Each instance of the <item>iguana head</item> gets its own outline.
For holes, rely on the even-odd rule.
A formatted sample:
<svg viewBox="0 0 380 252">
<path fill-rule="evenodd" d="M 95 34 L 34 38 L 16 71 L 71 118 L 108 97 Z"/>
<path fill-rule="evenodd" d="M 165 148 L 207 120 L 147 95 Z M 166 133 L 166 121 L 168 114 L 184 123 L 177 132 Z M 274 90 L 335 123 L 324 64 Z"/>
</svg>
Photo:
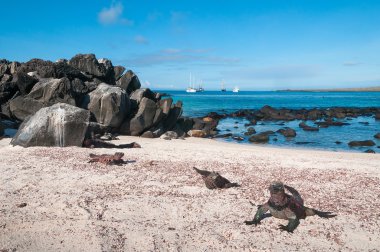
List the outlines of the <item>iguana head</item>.
<svg viewBox="0 0 380 252">
<path fill-rule="evenodd" d="M 282 182 L 279 181 L 275 181 L 271 183 L 269 187 L 269 190 L 271 194 L 276 194 L 280 192 L 285 192 L 284 185 Z"/>
</svg>

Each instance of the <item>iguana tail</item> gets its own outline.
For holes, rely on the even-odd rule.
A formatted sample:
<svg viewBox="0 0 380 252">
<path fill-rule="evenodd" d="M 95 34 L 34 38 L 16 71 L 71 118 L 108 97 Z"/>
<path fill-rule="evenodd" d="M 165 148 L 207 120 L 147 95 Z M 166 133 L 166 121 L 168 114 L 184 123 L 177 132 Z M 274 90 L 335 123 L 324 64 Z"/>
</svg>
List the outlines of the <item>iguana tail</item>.
<svg viewBox="0 0 380 252">
<path fill-rule="evenodd" d="M 239 187 L 241 186 L 237 183 L 227 183 L 224 187 L 224 188 Z"/>
<path fill-rule="evenodd" d="M 313 210 L 315 214 L 316 215 L 322 218 L 332 218 L 336 216 L 338 215 L 331 213 L 333 212 L 327 212 L 321 211 L 314 209 Z"/>
<path fill-rule="evenodd" d="M 205 170 L 201 170 L 195 167 L 193 167 L 194 170 L 201 175 L 206 176 L 210 175 L 211 172 Z"/>
</svg>

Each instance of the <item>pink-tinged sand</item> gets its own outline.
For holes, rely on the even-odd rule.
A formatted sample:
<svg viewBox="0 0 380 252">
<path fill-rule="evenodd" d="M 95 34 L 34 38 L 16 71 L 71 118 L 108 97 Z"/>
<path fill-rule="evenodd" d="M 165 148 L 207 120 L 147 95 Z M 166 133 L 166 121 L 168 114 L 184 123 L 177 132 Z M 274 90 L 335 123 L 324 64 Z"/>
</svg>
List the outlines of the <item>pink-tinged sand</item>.
<svg viewBox="0 0 380 252">
<path fill-rule="evenodd" d="M 54 148 L 35 147 L 27 148 L 8 146 L 9 139 L 0 140 L 0 249 L 23 251 L 248 251 L 380 251 L 380 155 L 376 154 L 329 152 L 308 150 L 292 150 L 218 142 L 213 140 L 190 138 L 183 140 L 146 139 L 133 137 L 122 137 L 114 143 L 138 142 L 142 149 L 124 149 L 124 159 L 132 162 L 121 166 L 111 166 L 95 163 L 88 163 L 90 153 L 102 154 L 120 151 L 114 149 Z M 300 225 L 293 234 L 281 232 L 277 226 L 287 222 L 269 217 L 258 226 L 247 226 L 242 222 L 252 218 L 256 210 L 250 203 L 259 204 L 264 203 L 268 197 L 267 185 L 274 180 L 281 180 L 299 190 L 308 206 L 334 212 L 339 215 L 331 220 L 312 217 L 302 220 Z M 193 166 L 203 169 L 218 171 L 233 182 L 241 183 L 242 187 L 225 190 L 208 190 L 200 177 L 192 170 Z M 17 207 L 22 203 L 28 203 L 24 208 Z"/>
</svg>

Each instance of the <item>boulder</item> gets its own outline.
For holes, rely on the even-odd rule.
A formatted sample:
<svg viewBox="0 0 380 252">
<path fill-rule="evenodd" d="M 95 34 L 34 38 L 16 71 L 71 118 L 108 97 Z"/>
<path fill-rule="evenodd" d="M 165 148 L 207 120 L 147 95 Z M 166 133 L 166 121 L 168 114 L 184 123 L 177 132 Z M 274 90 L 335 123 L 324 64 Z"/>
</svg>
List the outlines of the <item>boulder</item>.
<svg viewBox="0 0 380 252">
<path fill-rule="evenodd" d="M 82 145 L 88 125 L 90 116 L 90 112 L 68 104 L 59 103 L 52 106 L 41 109 L 22 123 L 11 142 L 12 145 L 19 145 L 24 147 L 37 146 L 58 146 L 62 147 L 67 146 L 82 146 Z"/>
<path fill-rule="evenodd" d="M 17 72 L 19 68 L 21 65 L 19 62 L 13 62 L 8 65 L 8 66 L 10 70 L 9 71 L 11 75 L 12 73 L 12 75 Z"/>
<path fill-rule="evenodd" d="M 256 131 L 253 127 L 249 127 L 248 129 L 247 127 L 247 132 L 246 132 L 243 134 L 247 136 L 252 135 L 256 133 Z"/>
<path fill-rule="evenodd" d="M 143 133 L 140 137 L 147 138 L 154 138 L 155 137 L 152 131 L 147 131 Z"/>
<path fill-rule="evenodd" d="M 76 78 L 71 81 L 71 85 L 73 93 L 73 96 L 75 100 L 77 106 L 80 107 L 83 103 L 84 96 L 89 92 L 89 90 L 88 88 L 81 79 Z"/>
<path fill-rule="evenodd" d="M 118 87 L 102 83 L 95 90 L 88 94 L 83 103 L 82 107 L 91 111 L 95 118 L 97 122 L 106 126 L 118 128 L 129 113 L 130 109 L 130 102 L 126 92 Z"/>
<path fill-rule="evenodd" d="M 203 138 L 208 136 L 207 132 L 206 132 L 202 130 L 198 130 L 192 129 L 193 130 L 189 130 L 187 133 L 188 135 L 192 137 L 196 137 Z"/>
<path fill-rule="evenodd" d="M 116 84 L 123 89 L 129 94 L 138 89 L 141 87 L 141 84 L 137 76 L 130 70 L 128 70 L 117 82 Z"/>
<path fill-rule="evenodd" d="M 22 72 L 18 72 L 13 75 L 12 83 L 13 82 L 17 86 L 21 94 L 21 95 L 25 95 L 29 93 L 32 89 L 34 85 L 38 82 L 38 79 L 35 78 L 30 76 L 29 74 Z"/>
<path fill-rule="evenodd" d="M 5 61 L 1 60 L 0 65 L 0 77 L 1 77 L 5 74 L 9 72 L 9 68 L 8 66 L 9 62 L 7 61 Z"/>
<path fill-rule="evenodd" d="M 155 101 L 155 96 L 154 92 L 153 92 L 148 88 L 144 88 L 142 89 L 138 89 L 132 92 L 132 95 L 131 93 L 130 98 L 131 102 L 132 100 L 136 102 L 137 105 L 139 105 L 141 101 L 144 97 L 152 100 Z"/>
<path fill-rule="evenodd" d="M 368 153 L 375 154 L 376 152 L 375 151 L 371 149 L 366 149 L 368 150 L 364 151 L 364 153 Z"/>
<path fill-rule="evenodd" d="M 75 101 L 73 92 L 70 80 L 65 77 L 60 79 L 43 79 L 39 81 L 39 82 L 35 84 L 30 92 L 26 97 L 40 101 L 48 106 L 57 103 L 66 103 L 75 106 Z"/>
<path fill-rule="evenodd" d="M 376 113 L 375 114 L 375 118 L 376 120 L 380 120 L 380 112 Z"/>
<path fill-rule="evenodd" d="M 165 130 L 170 130 L 176 125 L 177 121 L 180 117 L 182 114 L 182 103 L 181 101 L 177 101 L 177 103 L 171 108 L 167 117 L 165 118 L 164 123 L 163 125 Z"/>
<path fill-rule="evenodd" d="M 351 147 L 367 146 L 374 146 L 375 144 L 375 142 L 371 140 L 366 140 L 362 141 L 352 141 L 347 144 Z"/>
<path fill-rule="evenodd" d="M 374 135 L 374 138 L 380 139 L 380 133 L 378 133 Z"/>
<path fill-rule="evenodd" d="M 34 114 L 42 108 L 47 106 L 47 105 L 40 101 L 31 98 L 19 96 L 10 101 L 9 104 L 9 109 L 12 116 L 21 121 L 23 121 L 29 116 Z"/>
<path fill-rule="evenodd" d="M 12 75 L 8 74 L 4 74 L 1 79 L 0 82 L 0 83 L 4 83 L 9 82 L 12 80 Z"/>
<path fill-rule="evenodd" d="M 101 58 L 103 59 L 98 59 L 98 62 L 101 64 L 103 64 L 106 70 L 106 76 L 101 78 L 107 83 L 113 85 L 117 84 L 116 83 L 114 68 L 111 61 L 109 59 Z"/>
<path fill-rule="evenodd" d="M 140 104 L 137 114 L 130 120 L 130 134 L 134 136 L 140 135 L 143 131 L 150 128 L 153 124 L 154 117 L 157 109 L 155 102 L 149 99 L 144 97 L 141 101 Z"/>
<path fill-rule="evenodd" d="M 269 140 L 269 134 L 261 133 L 251 136 L 248 140 L 251 142 L 256 143 L 267 143 Z"/>
<path fill-rule="evenodd" d="M 99 78 L 102 79 L 106 78 L 107 74 L 108 74 L 106 66 L 103 64 L 99 63 L 94 54 L 78 54 L 71 58 L 68 65 L 72 66 L 78 69 L 83 72 Z"/>
<path fill-rule="evenodd" d="M 172 131 L 168 131 L 166 132 L 159 137 L 162 139 L 169 140 L 176 139 L 178 138 L 178 134 L 176 132 Z"/>
<path fill-rule="evenodd" d="M 79 70 L 71 65 L 69 65 L 67 61 L 60 61 L 56 63 L 55 62 L 55 66 L 56 78 L 61 78 L 66 77 L 72 80 L 76 78 L 80 79 L 84 81 L 91 79 L 87 77 Z"/>
<path fill-rule="evenodd" d="M 299 125 L 299 127 L 306 131 L 319 131 L 319 128 L 317 127 L 313 127 L 308 125 L 304 122 L 301 122 Z"/>
<path fill-rule="evenodd" d="M 11 98 L 18 92 L 18 88 L 16 84 L 17 83 L 11 82 L 6 82 L 4 83 L 0 83 L 0 104 L 2 104 L 6 102 Z"/>
<path fill-rule="evenodd" d="M 288 128 L 282 128 L 284 129 L 280 129 L 276 132 L 278 132 L 284 136 L 287 137 L 295 137 L 296 135 L 296 131 L 294 129 Z"/>
<path fill-rule="evenodd" d="M 33 59 L 25 63 L 23 63 L 17 68 L 17 72 L 22 72 L 27 73 L 36 71 L 38 75 L 42 78 L 55 78 L 57 77 L 54 63 L 50 61 L 45 61 L 41 59 Z"/>
<path fill-rule="evenodd" d="M 120 66 L 114 66 L 114 78 L 116 81 L 120 79 L 126 69 L 124 68 L 126 67 Z"/>
</svg>

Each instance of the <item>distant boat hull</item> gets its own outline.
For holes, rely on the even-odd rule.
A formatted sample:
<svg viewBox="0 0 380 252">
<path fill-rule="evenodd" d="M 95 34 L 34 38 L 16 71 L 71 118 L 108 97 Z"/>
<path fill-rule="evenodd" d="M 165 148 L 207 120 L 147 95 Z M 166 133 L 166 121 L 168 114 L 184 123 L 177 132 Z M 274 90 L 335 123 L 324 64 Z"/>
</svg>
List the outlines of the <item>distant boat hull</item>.
<svg viewBox="0 0 380 252">
<path fill-rule="evenodd" d="M 239 88 L 237 87 L 235 87 L 232 91 L 232 92 L 237 93 L 239 92 Z"/>
<path fill-rule="evenodd" d="M 188 93 L 195 93 L 198 91 L 196 89 L 192 88 L 187 88 L 186 91 Z"/>
</svg>

